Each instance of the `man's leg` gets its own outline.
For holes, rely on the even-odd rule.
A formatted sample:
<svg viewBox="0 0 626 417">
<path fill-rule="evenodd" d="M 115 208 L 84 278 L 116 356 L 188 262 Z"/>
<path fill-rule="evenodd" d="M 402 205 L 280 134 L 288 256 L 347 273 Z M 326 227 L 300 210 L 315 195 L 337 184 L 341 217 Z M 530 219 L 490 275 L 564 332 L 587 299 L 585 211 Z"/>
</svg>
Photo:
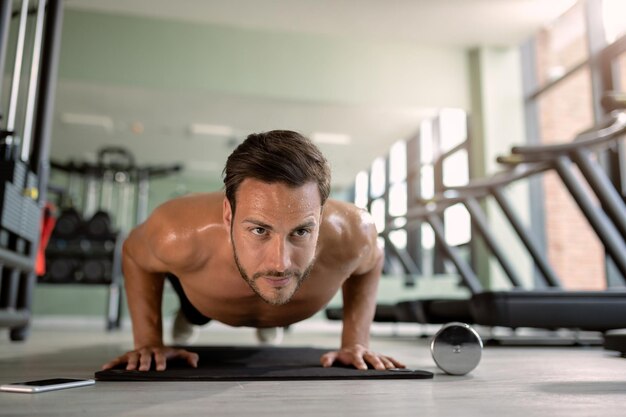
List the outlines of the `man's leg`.
<svg viewBox="0 0 626 417">
<path fill-rule="evenodd" d="M 166 274 L 166 277 L 176 292 L 180 302 L 180 306 L 174 319 L 172 330 L 172 339 L 174 344 L 183 345 L 193 343 L 197 338 L 199 334 L 199 326 L 206 324 L 211 320 L 196 309 L 190 302 L 185 294 L 178 278 L 172 274 Z"/>
<path fill-rule="evenodd" d="M 261 345 L 266 345 L 273 346 L 280 345 L 283 339 L 284 333 L 284 327 L 275 327 L 273 328 L 256 328 L 256 335 L 257 339 Z"/>
</svg>

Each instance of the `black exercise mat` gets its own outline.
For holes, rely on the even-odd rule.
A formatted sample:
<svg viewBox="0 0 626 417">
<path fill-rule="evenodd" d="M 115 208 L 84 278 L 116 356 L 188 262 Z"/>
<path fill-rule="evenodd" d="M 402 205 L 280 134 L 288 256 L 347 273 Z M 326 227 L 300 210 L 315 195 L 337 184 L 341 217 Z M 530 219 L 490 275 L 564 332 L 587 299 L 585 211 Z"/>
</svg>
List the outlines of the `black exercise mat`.
<svg viewBox="0 0 626 417">
<path fill-rule="evenodd" d="M 614 334 L 608 333 L 604 335 L 604 347 L 606 350 L 617 351 L 621 353 L 626 358 L 626 333 L 616 333 Z"/>
<path fill-rule="evenodd" d="M 320 357 L 329 350 L 301 347 L 233 347 L 225 346 L 207 347 L 187 347 L 186 349 L 199 354 L 198 368 L 192 368 L 180 361 L 168 361 L 167 369 L 163 371 L 127 371 L 122 367 L 96 372 L 94 377 L 99 381 L 252 381 L 275 380 L 324 380 L 367 379 L 428 379 L 434 377 L 431 372 L 419 370 L 358 370 L 352 367 L 334 366 L 330 368 L 323 368 L 320 364 Z"/>
</svg>

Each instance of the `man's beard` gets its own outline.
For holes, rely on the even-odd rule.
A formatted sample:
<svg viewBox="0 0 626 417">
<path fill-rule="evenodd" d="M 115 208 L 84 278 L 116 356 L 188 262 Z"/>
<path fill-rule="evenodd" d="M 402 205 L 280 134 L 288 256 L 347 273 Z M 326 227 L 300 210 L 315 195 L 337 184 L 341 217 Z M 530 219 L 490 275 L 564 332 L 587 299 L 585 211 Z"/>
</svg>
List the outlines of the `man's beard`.
<svg viewBox="0 0 626 417">
<path fill-rule="evenodd" d="M 315 263 L 315 257 L 303 271 L 303 272 L 296 270 L 288 270 L 281 272 L 273 270 L 264 271 L 255 273 L 251 278 L 240 263 L 232 236 L 232 229 L 231 231 L 231 241 L 235 262 L 241 276 L 254 292 L 265 302 L 271 305 L 278 306 L 288 303 L 293 297 L 304 281 L 309 275 Z M 296 287 L 291 294 L 286 296 L 279 293 L 277 298 L 268 298 L 262 294 L 260 289 L 257 284 L 257 279 L 267 276 L 272 277 L 296 279 Z M 275 290 L 278 292 L 282 290 Z"/>
</svg>

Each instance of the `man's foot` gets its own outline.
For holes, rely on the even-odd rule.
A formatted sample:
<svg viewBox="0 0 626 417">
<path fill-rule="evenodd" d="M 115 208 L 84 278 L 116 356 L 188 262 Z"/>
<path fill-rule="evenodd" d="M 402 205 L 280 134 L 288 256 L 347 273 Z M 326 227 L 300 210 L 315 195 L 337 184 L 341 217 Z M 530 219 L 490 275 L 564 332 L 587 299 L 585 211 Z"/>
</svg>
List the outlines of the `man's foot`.
<svg viewBox="0 0 626 417">
<path fill-rule="evenodd" d="M 276 327 L 272 328 L 256 328 L 256 334 L 259 344 L 264 345 L 268 345 L 273 346 L 280 345 L 283 339 L 284 331 L 283 327 Z"/>
<path fill-rule="evenodd" d="M 188 345 L 194 343 L 198 338 L 200 330 L 198 326 L 191 324 L 186 318 L 181 309 L 179 309 L 176 315 L 173 323 L 172 332 L 172 339 L 174 344 L 179 345 Z"/>
</svg>

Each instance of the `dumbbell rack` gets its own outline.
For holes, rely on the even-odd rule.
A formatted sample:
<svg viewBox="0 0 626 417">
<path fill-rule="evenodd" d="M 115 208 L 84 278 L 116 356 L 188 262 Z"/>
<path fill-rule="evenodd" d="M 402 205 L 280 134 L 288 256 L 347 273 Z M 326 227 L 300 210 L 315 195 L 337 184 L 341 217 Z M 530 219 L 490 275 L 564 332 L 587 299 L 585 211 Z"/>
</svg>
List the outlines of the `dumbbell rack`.
<svg viewBox="0 0 626 417">
<path fill-rule="evenodd" d="M 90 230 L 89 222 L 81 218 L 77 212 L 73 213 L 74 224 L 71 230 L 64 229 L 62 221 L 68 217 L 68 212 L 64 212 L 59 219 L 57 226 L 53 232 L 45 251 L 46 265 L 46 273 L 38 278 L 38 282 L 44 284 L 71 284 L 104 285 L 108 286 L 108 297 L 106 319 L 107 330 L 118 329 L 121 324 L 122 290 L 121 255 L 122 236 L 120 232 L 107 229 L 99 230 L 97 234 Z"/>
<path fill-rule="evenodd" d="M 137 166 L 132 152 L 120 147 L 104 147 L 99 150 L 96 162 L 85 161 L 51 162 L 51 168 L 67 177 L 68 181 L 65 188 L 59 187 L 55 192 L 60 194 L 57 205 L 65 207 L 59 217 L 46 249 L 46 273 L 38 278 L 41 284 L 72 284 L 107 285 L 109 289 L 107 316 L 107 329 L 119 328 L 121 321 L 122 292 L 121 248 L 124 237 L 135 225 L 144 221 L 147 216 L 150 180 L 175 173 L 183 169 L 180 164 Z"/>
</svg>

